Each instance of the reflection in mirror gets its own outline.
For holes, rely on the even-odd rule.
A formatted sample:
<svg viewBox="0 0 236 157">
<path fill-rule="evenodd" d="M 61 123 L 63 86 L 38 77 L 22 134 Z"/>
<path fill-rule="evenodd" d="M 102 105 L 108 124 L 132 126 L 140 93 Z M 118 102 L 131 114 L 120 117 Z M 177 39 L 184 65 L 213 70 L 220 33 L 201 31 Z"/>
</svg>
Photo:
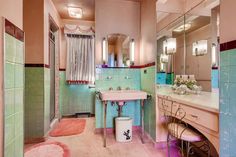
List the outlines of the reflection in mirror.
<svg viewBox="0 0 236 157">
<path fill-rule="evenodd" d="M 161 13 L 156 17 L 159 17 L 158 21 L 160 24 L 161 27 L 165 20 L 165 27 L 158 30 L 157 37 L 157 78 L 156 82 L 159 84 L 173 84 L 174 79 L 176 75 L 186 75 L 190 76 L 196 80 L 198 85 L 200 85 L 204 91 L 210 91 L 214 88 L 218 88 L 218 84 L 219 46 L 219 0 L 208 0 L 194 8 L 186 14 L 178 18 L 171 21 L 170 15 L 172 13 Z M 171 15 L 173 17 L 178 17 L 178 15 Z"/>
<path fill-rule="evenodd" d="M 130 37 L 126 35 L 120 34 L 110 34 L 112 35 L 108 35 L 106 39 L 105 39 L 107 43 L 107 48 L 106 51 L 107 51 L 107 57 L 103 57 L 106 58 L 106 61 L 105 61 L 109 68 L 110 67 L 128 67 L 131 65 L 133 65 L 134 59 L 134 47 L 135 49 L 134 40 L 132 39 L 130 39 Z M 106 45 L 104 45 L 105 44 L 106 44 L 105 42 L 103 43 L 104 47 L 103 45 L 104 48 Z"/>
<path fill-rule="evenodd" d="M 169 16 L 172 16 L 179 17 L 173 21 L 169 21 L 168 25 L 160 31 L 157 34 L 157 78 L 156 82 L 159 84 L 173 84 L 174 78 L 174 74 L 176 66 L 175 65 L 175 58 L 179 59 L 181 63 L 177 65 L 181 67 L 181 66 L 184 62 L 184 55 L 183 46 L 184 40 L 183 36 L 181 39 L 182 32 L 184 32 L 184 16 L 180 17 L 179 14 L 175 15 L 170 15 L 170 13 L 169 12 L 167 16 L 167 13 L 164 19 L 162 15 L 162 20 L 160 20 L 161 23 L 163 19 L 165 22 Z"/>
<path fill-rule="evenodd" d="M 218 61 L 219 49 L 219 12 L 219 0 L 209 0 L 204 2 L 200 5 L 192 10 L 187 14 L 185 15 L 186 23 L 191 25 L 190 29 L 185 31 L 186 47 L 186 75 L 194 75 L 198 83 L 202 87 L 204 91 L 210 91 L 214 88 L 218 88 L 218 65 L 219 59 Z"/>
</svg>

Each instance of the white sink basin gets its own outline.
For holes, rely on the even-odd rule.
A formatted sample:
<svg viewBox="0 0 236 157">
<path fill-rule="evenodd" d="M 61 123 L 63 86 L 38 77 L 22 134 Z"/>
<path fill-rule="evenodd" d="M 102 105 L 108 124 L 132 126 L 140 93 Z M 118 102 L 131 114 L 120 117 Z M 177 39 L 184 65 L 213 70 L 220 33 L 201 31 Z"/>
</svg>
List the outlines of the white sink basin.
<svg viewBox="0 0 236 157">
<path fill-rule="evenodd" d="M 103 91 L 99 92 L 101 93 L 100 97 L 101 96 L 102 101 L 119 101 L 123 102 L 124 101 L 129 101 L 136 100 L 147 99 L 147 93 L 142 91 L 136 90 L 116 90 L 112 91 Z"/>
</svg>

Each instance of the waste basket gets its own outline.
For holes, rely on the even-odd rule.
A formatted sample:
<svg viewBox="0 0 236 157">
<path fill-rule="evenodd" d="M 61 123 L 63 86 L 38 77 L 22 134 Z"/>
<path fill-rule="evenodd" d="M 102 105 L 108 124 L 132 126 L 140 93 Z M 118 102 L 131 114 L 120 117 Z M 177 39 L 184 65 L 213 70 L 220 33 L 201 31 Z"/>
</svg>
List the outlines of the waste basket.
<svg viewBox="0 0 236 157">
<path fill-rule="evenodd" d="M 117 117 L 115 120 L 116 137 L 116 140 L 119 142 L 130 142 L 132 139 L 132 120 L 133 122 L 132 118 L 128 117 Z"/>
</svg>

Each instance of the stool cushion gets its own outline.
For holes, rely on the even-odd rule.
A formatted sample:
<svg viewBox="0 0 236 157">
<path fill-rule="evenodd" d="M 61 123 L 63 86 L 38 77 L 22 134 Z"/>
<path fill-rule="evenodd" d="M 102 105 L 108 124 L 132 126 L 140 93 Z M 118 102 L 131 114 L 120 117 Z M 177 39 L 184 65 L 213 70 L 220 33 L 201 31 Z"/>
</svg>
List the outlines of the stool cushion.
<svg viewBox="0 0 236 157">
<path fill-rule="evenodd" d="M 201 134 L 189 128 L 182 124 L 176 123 L 172 123 L 168 124 L 168 130 L 171 135 L 179 139 L 190 142 L 198 142 L 203 140 L 201 139 L 203 139 Z"/>
</svg>

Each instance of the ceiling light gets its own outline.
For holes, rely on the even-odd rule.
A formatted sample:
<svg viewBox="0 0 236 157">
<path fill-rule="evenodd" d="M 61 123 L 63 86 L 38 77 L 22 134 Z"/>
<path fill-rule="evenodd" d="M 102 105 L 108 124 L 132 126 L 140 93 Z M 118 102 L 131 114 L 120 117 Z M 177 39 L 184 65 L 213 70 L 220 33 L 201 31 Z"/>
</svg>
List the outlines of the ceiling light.
<svg viewBox="0 0 236 157">
<path fill-rule="evenodd" d="M 182 25 L 172 31 L 177 32 L 181 32 L 185 30 L 185 31 L 190 29 L 191 28 L 191 24 L 189 23 Z"/>
<path fill-rule="evenodd" d="M 159 0 L 156 2 L 163 4 L 164 4 L 168 1 L 166 0 Z"/>
<path fill-rule="evenodd" d="M 81 8 L 72 7 L 68 7 L 68 12 L 70 17 L 77 18 L 82 18 L 83 14 L 83 12 Z"/>
</svg>

